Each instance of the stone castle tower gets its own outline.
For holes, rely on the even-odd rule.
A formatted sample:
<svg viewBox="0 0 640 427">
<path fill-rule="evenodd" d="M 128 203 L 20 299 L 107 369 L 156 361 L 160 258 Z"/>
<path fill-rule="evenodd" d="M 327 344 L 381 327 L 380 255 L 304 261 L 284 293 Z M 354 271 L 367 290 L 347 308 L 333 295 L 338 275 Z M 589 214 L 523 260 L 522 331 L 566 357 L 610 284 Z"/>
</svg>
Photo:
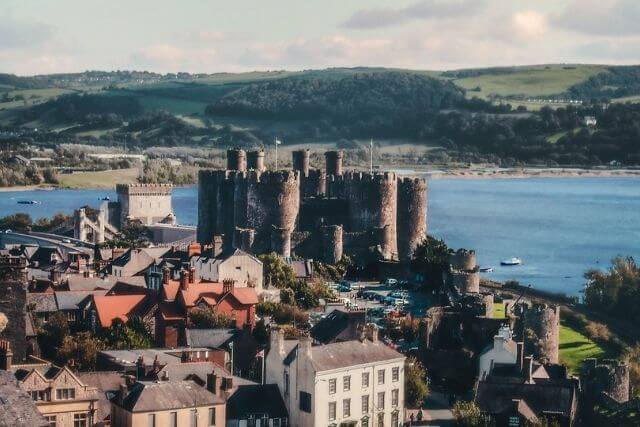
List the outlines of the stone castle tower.
<svg viewBox="0 0 640 427">
<path fill-rule="evenodd" d="M 604 393 L 615 400 L 620 403 L 628 402 L 630 397 L 630 374 L 628 365 L 618 360 L 602 360 L 599 362 L 595 359 L 592 358 L 584 360 L 583 366 L 580 378 L 583 391 L 592 401 L 599 399 L 600 395 Z"/>
<path fill-rule="evenodd" d="M 199 176 L 198 242 L 209 243 L 214 235 L 225 235 L 225 245 L 239 245 L 254 252 L 274 251 L 288 257 L 294 249 L 297 253 L 335 263 L 346 253 L 367 253 L 368 248 L 376 248 L 382 259 L 408 261 L 416 247 L 427 235 L 427 186 L 424 179 L 399 179 L 394 172 L 362 173 L 343 170 L 343 152 L 331 151 L 325 153 L 325 171 L 310 168 L 310 150 L 299 150 L 292 153 L 292 170 L 264 171 L 263 151 L 245 153 L 243 149 L 236 149 L 227 151 L 227 170 L 201 170 Z"/>
<path fill-rule="evenodd" d="M 529 329 L 534 333 L 537 339 L 537 343 L 531 343 L 536 357 L 549 363 L 559 363 L 559 340 L 560 318 L 560 306 L 549 306 L 545 304 L 534 304 L 533 306 L 525 309 L 523 313 L 523 326 L 525 330 Z"/>
</svg>

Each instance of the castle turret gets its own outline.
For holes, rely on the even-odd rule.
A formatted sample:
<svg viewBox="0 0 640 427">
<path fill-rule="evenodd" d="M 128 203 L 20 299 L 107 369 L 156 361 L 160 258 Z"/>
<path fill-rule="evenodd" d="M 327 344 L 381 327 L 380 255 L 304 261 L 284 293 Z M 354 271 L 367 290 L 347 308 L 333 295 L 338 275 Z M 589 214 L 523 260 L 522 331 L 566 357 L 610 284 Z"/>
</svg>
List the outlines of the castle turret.
<svg viewBox="0 0 640 427">
<path fill-rule="evenodd" d="M 247 160 L 245 151 L 242 149 L 228 149 L 227 152 L 227 170 L 245 171 L 247 167 Z"/>
<path fill-rule="evenodd" d="M 310 152 L 308 148 L 303 150 L 297 150 L 292 152 L 292 160 L 293 170 L 300 172 L 301 177 L 306 177 L 309 175 L 310 163 Z"/>
<path fill-rule="evenodd" d="M 398 181 L 398 217 L 397 221 L 398 243 L 398 253 L 400 261 L 409 261 L 413 256 L 415 249 L 427 237 L 427 184 L 425 180 L 417 178 L 413 179 L 409 178 L 405 178 Z"/>
<path fill-rule="evenodd" d="M 291 256 L 291 230 L 284 228 L 273 227 L 271 234 L 271 251 L 277 253 L 283 257 L 287 258 Z"/>
<path fill-rule="evenodd" d="M 247 152 L 247 165 L 248 169 L 257 171 L 262 172 L 266 169 L 265 166 L 265 153 L 263 149 L 251 151 Z"/>
<path fill-rule="evenodd" d="M 330 225 L 321 227 L 323 259 L 325 263 L 334 264 L 338 262 L 342 259 L 343 251 L 343 229 L 341 225 Z"/>
<path fill-rule="evenodd" d="M 605 394 L 619 403 L 624 403 L 629 401 L 630 395 L 630 374 L 628 364 L 617 360 L 609 360 L 607 359 L 599 361 L 593 358 L 589 358 L 584 360 L 580 378 L 583 391 L 592 402 L 600 399 L 601 394 Z"/>
<path fill-rule="evenodd" d="M 464 271 L 455 270 L 451 272 L 452 285 L 458 289 L 461 294 L 474 293 L 478 293 L 480 290 L 480 276 L 478 270 Z"/>
<path fill-rule="evenodd" d="M 339 176 L 343 174 L 343 163 L 342 165 L 344 155 L 342 151 L 328 151 L 325 153 L 326 167 L 326 172 L 327 176 L 333 175 L 335 176 Z"/>
<path fill-rule="evenodd" d="M 449 260 L 452 269 L 455 270 L 466 271 L 470 271 L 475 270 L 477 265 L 477 261 L 476 254 L 474 250 L 469 250 L 461 248 L 454 253 L 450 255 Z"/>
<path fill-rule="evenodd" d="M 538 359 L 544 360 L 550 363 L 559 363 L 559 338 L 560 316 L 560 310 L 559 306 L 548 306 L 545 304 L 537 304 L 532 307 L 524 310 L 524 324 L 525 334 L 528 329 L 535 334 L 535 337 L 529 337 L 530 349 Z"/>
</svg>

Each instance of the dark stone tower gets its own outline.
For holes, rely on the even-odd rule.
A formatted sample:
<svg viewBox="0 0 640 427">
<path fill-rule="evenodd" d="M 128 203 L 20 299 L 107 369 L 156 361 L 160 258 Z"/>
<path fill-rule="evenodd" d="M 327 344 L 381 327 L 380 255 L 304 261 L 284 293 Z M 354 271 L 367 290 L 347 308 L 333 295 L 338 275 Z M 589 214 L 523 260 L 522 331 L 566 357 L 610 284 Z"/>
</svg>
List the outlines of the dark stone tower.
<svg viewBox="0 0 640 427">
<path fill-rule="evenodd" d="M 537 342 L 531 343 L 533 352 L 536 357 L 549 363 L 559 363 L 559 338 L 560 316 L 560 310 L 559 306 L 548 306 L 545 304 L 537 304 L 532 307 L 524 310 L 524 324 L 525 332 L 528 328 L 536 335 Z"/>
<path fill-rule="evenodd" d="M 425 180 L 417 178 L 413 179 L 409 178 L 405 178 L 398 181 L 398 218 L 397 222 L 398 240 L 398 253 L 400 261 L 410 261 L 416 248 L 427 236 L 427 184 Z"/>
<path fill-rule="evenodd" d="M 592 402 L 600 399 L 603 393 L 620 403 L 628 402 L 630 397 L 630 375 L 628 365 L 623 362 L 616 360 L 603 360 L 599 362 L 595 359 L 591 358 L 584 360 L 583 366 L 580 378 L 583 391 Z"/>
<path fill-rule="evenodd" d="M 343 251 L 343 229 L 341 225 L 330 225 L 321 227 L 322 240 L 323 262 L 330 264 L 334 264 L 342 259 Z"/>
<path fill-rule="evenodd" d="M 341 176 L 343 173 L 343 163 L 342 165 L 344 155 L 342 151 L 328 151 L 325 153 L 326 167 L 326 175 L 329 176 L 333 175 L 336 176 Z"/>
<path fill-rule="evenodd" d="M 261 172 L 265 171 L 265 153 L 263 149 L 259 149 L 261 150 L 249 151 L 247 154 L 247 168 L 251 170 L 255 170 Z"/>
<path fill-rule="evenodd" d="M 242 149 L 228 149 L 227 152 L 227 170 L 241 171 L 245 171 L 247 168 L 247 160 L 245 151 Z"/>
<path fill-rule="evenodd" d="M 300 172 L 301 177 L 306 177 L 309 175 L 310 165 L 310 151 L 307 149 L 303 150 L 297 150 L 292 152 L 292 160 L 293 170 Z"/>
</svg>

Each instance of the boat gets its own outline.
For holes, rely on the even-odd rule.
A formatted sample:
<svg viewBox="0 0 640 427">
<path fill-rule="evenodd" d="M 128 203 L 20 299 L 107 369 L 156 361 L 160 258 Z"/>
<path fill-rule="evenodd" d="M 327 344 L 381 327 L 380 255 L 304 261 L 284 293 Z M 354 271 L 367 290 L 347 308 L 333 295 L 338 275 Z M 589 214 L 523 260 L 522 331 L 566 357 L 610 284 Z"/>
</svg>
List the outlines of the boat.
<svg viewBox="0 0 640 427">
<path fill-rule="evenodd" d="M 40 204 L 40 202 L 33 200 L 18 200 L 17 203 L 20 204 L 26 204 L 31 205 L 36 204 Z"/>
<path fill-rule="evenodd" d="M 106 196 L 104 197 L 103 197 L 99 200 L 104 201 L 110 201 L 110 197 Z"/>
<path fill-rule="evenodd" d="M 483 267 L 485 268 L 480 268 L 479 271 L 483 273 L 488 273 L 493 272 L 493 267 Z"/>
<path fill-rule="evenodd" d="M 506 266 L 514 266 L 522 264 L 522 260 L 520 258 L 516 257 L 512 257 L 512 258 L 505 260 L 501 261 L 501 265 Z"/>
</svg>

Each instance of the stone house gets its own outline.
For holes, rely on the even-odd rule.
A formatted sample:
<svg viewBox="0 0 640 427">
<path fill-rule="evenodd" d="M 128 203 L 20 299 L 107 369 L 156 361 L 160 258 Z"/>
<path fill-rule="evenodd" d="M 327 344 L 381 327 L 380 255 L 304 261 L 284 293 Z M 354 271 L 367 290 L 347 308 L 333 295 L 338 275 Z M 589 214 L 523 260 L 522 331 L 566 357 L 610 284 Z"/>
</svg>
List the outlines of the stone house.
<svg viewBox="0 0 640 427">
<path fill-rule="evenodd" d="M 193 256 L 190 261 L 191 267 L 195 268 L 195 272 L 196 278 L 203 280 L 222 283 L 226 279 L 234 280 L 237 287 L 253 287 L 259 296 L 262 292 L 263 288 L 263 264 L 259 259 L 252 255 L 239 249 L 234 249 L 233 251 L 221 254 L 215 257 L 201 256 Z"/>
<path fill-rule="evenodd" d="M 478 377 L 483 380 L 490 372 L 495 365 L 516 365 L 519 355 L 523 350 L 522 343 L 518 343 L 513 340 L 511 330 L 508 326 L 500 327 L 498 334 L 494 336 L 493 343 L 482 351 L 479 356 L 479 369 Z"/>
<path fill-rule="evenodd" d="M 277 385 L 287 408 L 291 425 L 300 427 L 358 425 L 365 427 L 397 427 L 404 423 L 404 369 L 405 357 L 378 340 L 378 333 L 376 325 L 367 325 L 366 332 L 362 330 L 360 339 L 356 340 L 313 346 L 310 337 L 304 337 L 298 340 L 285 340 L 282 331 L 272 330 L 270 348 L 266 361 L 266 383 Z"/>
</svg>

